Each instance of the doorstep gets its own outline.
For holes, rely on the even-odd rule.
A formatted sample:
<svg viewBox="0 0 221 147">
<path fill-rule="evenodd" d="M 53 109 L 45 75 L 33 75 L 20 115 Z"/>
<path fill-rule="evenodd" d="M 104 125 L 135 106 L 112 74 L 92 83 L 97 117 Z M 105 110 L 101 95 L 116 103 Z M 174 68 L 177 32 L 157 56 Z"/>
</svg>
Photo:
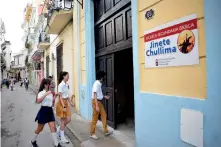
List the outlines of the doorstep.
<svg viewBox="0 0 221 147">
<path fill-rule="evenodd" d="M 101 127 L 102 129 L 102 123 L 99 121 L 97 125 L 96 131 L 96 135 L 100 138 L 97 140 L 91 139 L 90 136 L 90 123 L 89 121 L 82 118 L 79 114 L 75 113 L 72 114 L 72 119 L 71 123 L 67 126 L 72 133 L 80 140 L 82 147 L 135 147 L 135 140 L 130 137 L 119 131 L 116 131 L 109 127 L 108 126 L 108 130 L 112 130 L 113 132 L 113 134 L 107 137 L 106 138 L 100 130 Z"/>
</svg>

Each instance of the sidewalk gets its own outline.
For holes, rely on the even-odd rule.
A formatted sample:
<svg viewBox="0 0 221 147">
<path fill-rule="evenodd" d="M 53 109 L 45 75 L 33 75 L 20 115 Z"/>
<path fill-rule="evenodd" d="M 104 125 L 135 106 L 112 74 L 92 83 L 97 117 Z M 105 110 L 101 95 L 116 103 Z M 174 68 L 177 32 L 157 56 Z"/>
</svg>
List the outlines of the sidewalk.
<svg viewBox="0 0 221 147">
<path fill-rule="evenodd" d="M 108 127 L 108 130 L 110 130 L 114 131 L 112 135 L 105 137 L 101 131 L 100 132 L 100 128 L 102 128 L 102 123 L 99 121 L 97 125 L 96 132 L 96 134 L 99 138 L 99 140 L 94 140 L 90 138 L 90 122 L 84 119 L 80 116 L 78 114 L 74 113 L 73 115 L 72 113 L 72 120 L 70 124 L 68 124 L 68 127 L 75 135 L 80 141 L 82 146 L 85 147 L 135 147 L 135 141 L 131 138 L 128 136 L 124 134 L 119 131 L 115 131 L 112 128 Z"/>
<path fill-rule="evenodd" d="M 105 137 L 101 131 L 100 132 L 100 128 L 102 128 L 102 123 L 99 121 L 97 125 L 96 132 L 96 134 L 99 138 L 99 140 L 94 140 L 90 138 L 90 123 L 89 121 L 84 119 L 79 115 L 72 109 L 72 120 L 70 124 L 68 124 L 67 129 L 71 131 L 80 142 L 82 147 L 135 147 L 135 141 L 133 137 L 128 136 L 123 133 L 119 131 L 115 131 L 112 128 L 108 127 L 108 130 L 110 130 L 114 131 L 112 135 Z M 35 92 L 33 93 L 37 93 L 37 87 L 33 86 L 30 85 L 30 89 L 31 89 Z"/>
<path fill-rule="evenodd" d="M 38 91 L 38 87 L 30 84 L 29 87 L 36 95 Z M 24 86 L 24 85 L 23 84 L 23 86 Z"/>
</svg>

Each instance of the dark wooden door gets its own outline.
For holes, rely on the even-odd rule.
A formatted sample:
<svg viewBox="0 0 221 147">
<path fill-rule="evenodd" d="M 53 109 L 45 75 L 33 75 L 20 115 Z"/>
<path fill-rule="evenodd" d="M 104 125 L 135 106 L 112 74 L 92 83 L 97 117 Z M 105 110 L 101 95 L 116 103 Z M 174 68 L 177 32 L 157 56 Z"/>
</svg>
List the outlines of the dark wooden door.
<svg viewBox="0 0 221 147">
<path fill-rule="evenodd" d="M 56 51 L 57 61 L 56 59 L 57 63 L 57 80 L 59 77 L 60 72 L 63 70 L 63 44 L 61 44 L 57 47 Z"/>
<path fill-rule="evenodd" d="M 106 77 L 102 86 L 103 94 L 105 95 L 109 95 L 110 97 L 110 99 L 109 100 L 103 99 L 103 104 L 107 114 L 107 119 L 108 125 L 114 128 L 114 129 L 116 128 L 115 117 L 115 103 L 114 94 L 115 96 L 114 89 L 114 54 L 110 54 L 112 55 L 108 55 L 97 58 L 97 70 L 102 70 L 106 72 Z"/>
<path fill-rule="evenodd" d="M 95 3 L 95 34 L 96 56 L 102 56 L 106 54 L 110 54 L 120 50 L 129 49 L 132 47 L 132 30 L 131 11 L 130 0 L 96 0 Z"/>
<path fill-rule="evenodd" d="M 132 39 L 131 6 L 131 0 L 94 0 L 95 12 L 94 21 L 95 19 L 95 44 L 96 50 L 95 48 L 96 58 L 96 66 L 97 70 L 104 70 L 107 74 L 103 89 L 104 93 L 110 95 L 111 98 L 108 100 L 104 100 L 103 102 L 107 115 L 108 125 L 114 128 L 116 128 L 115 118 L 116 114 L 115 101 L 114 70 L 114 53 L 118 51 L 128 49 L 132 47 Z"/>
<path fill-rule="evenodd" d="M 49 63 L 50 61 L 49 54 L 46 58 L 46 78 L 50 77 L 49 76 Z"/>
</svg>

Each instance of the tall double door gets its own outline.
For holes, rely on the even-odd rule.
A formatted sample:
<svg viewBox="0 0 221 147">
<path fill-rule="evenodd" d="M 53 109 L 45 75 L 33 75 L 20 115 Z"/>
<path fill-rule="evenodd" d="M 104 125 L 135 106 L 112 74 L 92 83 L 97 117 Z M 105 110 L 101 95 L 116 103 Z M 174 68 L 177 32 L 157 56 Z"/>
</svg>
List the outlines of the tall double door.
<svg viewBox="0 0 221 147">
<path fill-rule="evenodd" d="M 115 53 L 122 50 L 127 49 L 132 47 L 132 33 L 131 10 L 131 0 L 94 0 L 95 14 L 94 18 L 95 22 L 95 42 L 96 66 L 96 70 L 102 70 L 106 72 L 106 78 L 103 84 L 103 90 L 104 94 L 110 96 L 110 100 L 103 100 L 103 104 L 107 113 L 107 117 L 108 125 L 116 129 L 116 112 L 115 95 L 117 91 L 115 88 L 114 69 L 116 64 L 114 59 Z"/>
</svg>

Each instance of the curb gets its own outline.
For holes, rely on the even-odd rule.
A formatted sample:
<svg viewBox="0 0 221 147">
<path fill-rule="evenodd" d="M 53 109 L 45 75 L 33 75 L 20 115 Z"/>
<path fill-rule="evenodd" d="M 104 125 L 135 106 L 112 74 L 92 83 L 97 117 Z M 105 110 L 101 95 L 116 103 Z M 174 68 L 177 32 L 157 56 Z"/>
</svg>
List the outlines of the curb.
<svg viewBox="0 0 221 147">
<path fill-rule="evenodd" d="M 35 93 L 33 94 L 37 94 L 38 91 L 35 89 L 30 85 L 29 84 L 29 88 Z"/>
<path fill-rule="evenodd" d="M 68 136 L 68 137 L 73 145 L 75 146 L 73 147 L 82 147 L 81 142 L 70 129 L 70 128 L 66 126 L 64 131 L 66 136 Z M 56 125 L 60 125 L 59 120 L 57 117 L 55 117 Z"/>
</svg>

